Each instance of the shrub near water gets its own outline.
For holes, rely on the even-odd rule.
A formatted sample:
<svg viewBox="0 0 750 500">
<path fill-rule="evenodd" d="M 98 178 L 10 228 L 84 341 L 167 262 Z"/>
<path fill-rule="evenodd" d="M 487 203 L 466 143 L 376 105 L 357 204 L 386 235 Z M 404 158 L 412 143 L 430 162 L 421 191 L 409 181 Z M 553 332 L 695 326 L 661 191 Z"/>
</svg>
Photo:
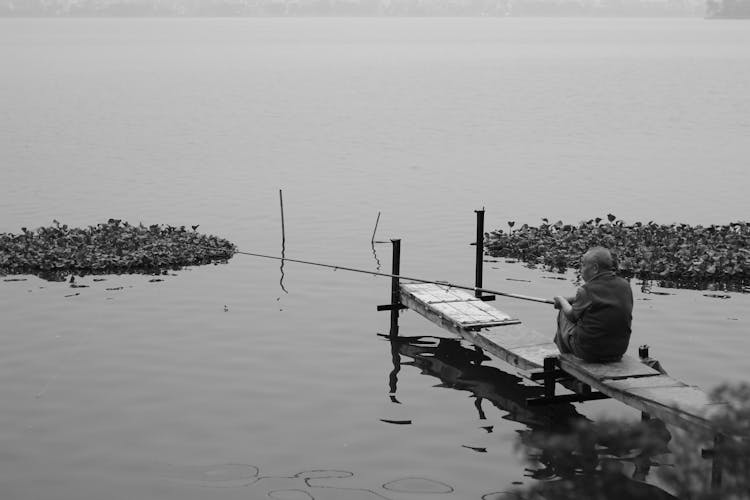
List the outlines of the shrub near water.
<svg viewBox="0 0 750 500">
<path fill-rule="evenodd" d="M 563 271 L 567 268 L 579 268 L 581 254 L 593 246 L 603 246 L 612 250 L 617 262 L 619 273 L 625 276 L 666 282 L 671 285 L 701 288 L 719 284 L 722 288 L 746 290 L 750 279 L 750 225 L 745 222 L 736 222 L 725 225 L 695 226 L 684 224 L 661 225 L 650 222 L 646 224 L 639 222 L 627 225 L 610 213 L 606 222 L 599 218 L 573 225 L 560 222 L 550 224 L 545 218 L 539 227 L 524 225 L 514 230 L 514 222 L 509 222 L 509 231 L 497 230 L 487 234 L 486 250 L 492 256 L 515 258 L 532 265 L 542 265 L 551 270 Z"/>
<path fill-rule="evenodd" d="M 39 228 L 33 231 L 23 228 L 20 234 L 0 233 L 0 274 L 36 274 L 47 279 L 63 279 L 68 274 L 83 274 L 155 273 L 190 265 L 225 262 L 232 257 L 236 249 L 232 243 L 223 239 L 198 233 L 196 225 L 191 229 L 160 225 L 134 226 L 117 219 L 109 219 L 108 222 L 85 228 L 70 228 L 55 221 L 53 226 Z"/>
</svg>

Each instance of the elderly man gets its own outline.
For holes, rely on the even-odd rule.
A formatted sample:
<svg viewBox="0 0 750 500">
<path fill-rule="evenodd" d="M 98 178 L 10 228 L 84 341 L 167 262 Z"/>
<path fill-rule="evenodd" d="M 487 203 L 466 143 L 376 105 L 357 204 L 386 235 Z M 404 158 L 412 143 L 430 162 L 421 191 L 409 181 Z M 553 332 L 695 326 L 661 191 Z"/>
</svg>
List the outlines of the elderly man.
<svg viewBox="0 0 750 500">
<path fill-rule="evenodd" d="M 579 288 L 574 298 L 554 297 L 555 308 L 559 310 L 556 335 L 554 341 L 562 353 L 571 353 L 587 361 L 594 362 L 610 362 L 619 360 L 627 349 L 630 338 L 633 302 L 632 290 L 628 281 L 614 275 L 612 255 L 605 247 L 593 247 L 582 256 L 580 274 L 585 283 Z"/>
</svg>

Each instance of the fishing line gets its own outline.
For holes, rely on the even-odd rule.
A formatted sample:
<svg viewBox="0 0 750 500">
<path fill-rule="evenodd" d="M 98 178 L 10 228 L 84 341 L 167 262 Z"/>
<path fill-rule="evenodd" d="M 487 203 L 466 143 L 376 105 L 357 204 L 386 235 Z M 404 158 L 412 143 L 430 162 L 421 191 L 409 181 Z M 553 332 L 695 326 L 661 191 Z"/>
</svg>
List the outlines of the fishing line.
<svg viewBox="0 0 750 500">
<path fill-rule="evenodd" d="M 509 297 L 524 300 L 549 304 L 554 304 L 553 300 L 518 294 L 494 290 L 485 288 L 462 285 L 444 281 L 431 280 L 379 272 L 337 265 L 327 264 L 322 263 L 269 255 L 242 251 L 237 251 L 234 253 L 250 256 L 298 263 L 302 264 L 328 268 L 336 270 L 355 272 L 377 276 L 396 278 L 414 282 L 443 285 L 449 288 L 453 288 Z"/>
</svg>

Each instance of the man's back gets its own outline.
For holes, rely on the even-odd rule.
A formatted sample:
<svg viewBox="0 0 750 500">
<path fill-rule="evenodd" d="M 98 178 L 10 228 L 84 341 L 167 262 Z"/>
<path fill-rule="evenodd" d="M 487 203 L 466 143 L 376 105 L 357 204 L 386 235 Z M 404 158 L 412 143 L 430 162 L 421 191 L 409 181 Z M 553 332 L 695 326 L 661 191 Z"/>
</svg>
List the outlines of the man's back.
<svg viewBox="0 0 750 500">
<path fill-rule="evenodd" d="M 575 330 L 575 341 L 585 360 L 609 361 L 619 359 L 627 349 L 631 332 L 633 298 L 630 284 L 609 270 L 598 274 L 580 288 L 575 301 L 572 305 L 578 319 Z"/>
</svg>

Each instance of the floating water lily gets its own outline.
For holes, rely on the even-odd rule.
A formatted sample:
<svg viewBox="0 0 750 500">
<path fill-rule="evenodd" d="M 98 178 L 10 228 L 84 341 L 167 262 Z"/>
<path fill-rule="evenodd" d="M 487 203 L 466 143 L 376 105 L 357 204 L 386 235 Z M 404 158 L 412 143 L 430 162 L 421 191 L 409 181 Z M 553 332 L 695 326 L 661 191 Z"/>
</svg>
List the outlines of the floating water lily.
<svg viewBox="0 0 750 500">
<path fill-rule="evenodd" d="M 709 226 L 680 224 L 661 225 L 654 222 L 627 224 L 608 213 L 606 223 L 599 217 L 577 225 L 565 224 L 561 221 L 552 224 L 546 219 L 537 227 L 526 224 L 510 231 L 496 230 L 487 235 L 486 251 L 492 256 L 519 259 L 531 266 L 541 265 L 551 270 L 563 271 L 568 268 L 578 268 L 581 255 L 590 247 L 600 245 L 610 248 L 616 257 L 619 273 L 625 276 L 659 281 L 669 286 L 686 287 L 699 289 L 713 287 L 742 290 L 750 279 L 750 224 L 743 222 Z"/>
<path fill-rule="evenodd" d="M 234 255 L 236 248 L 231 242 L 214 236 L 200 234 L 194 230 L 199 226 L 193 226 L 193 230 L 186 230 L 184 226 L 176 227 L 165 225 L 131 225 L 118 219 L 110 219 L 106 222 L 84 228 L 72 228 L 53 220 L 54 226 L 39 228 L 33 231 L 23 228 L 20 234 L 0 233 L 0 275 L 11 274 L 36 274 L 43 278 L 58 281 L 71 274 L 80 274 L 162 273 L 169 269 L 179 269 L 185 266 L 225 262 Z"/>
</svg>

